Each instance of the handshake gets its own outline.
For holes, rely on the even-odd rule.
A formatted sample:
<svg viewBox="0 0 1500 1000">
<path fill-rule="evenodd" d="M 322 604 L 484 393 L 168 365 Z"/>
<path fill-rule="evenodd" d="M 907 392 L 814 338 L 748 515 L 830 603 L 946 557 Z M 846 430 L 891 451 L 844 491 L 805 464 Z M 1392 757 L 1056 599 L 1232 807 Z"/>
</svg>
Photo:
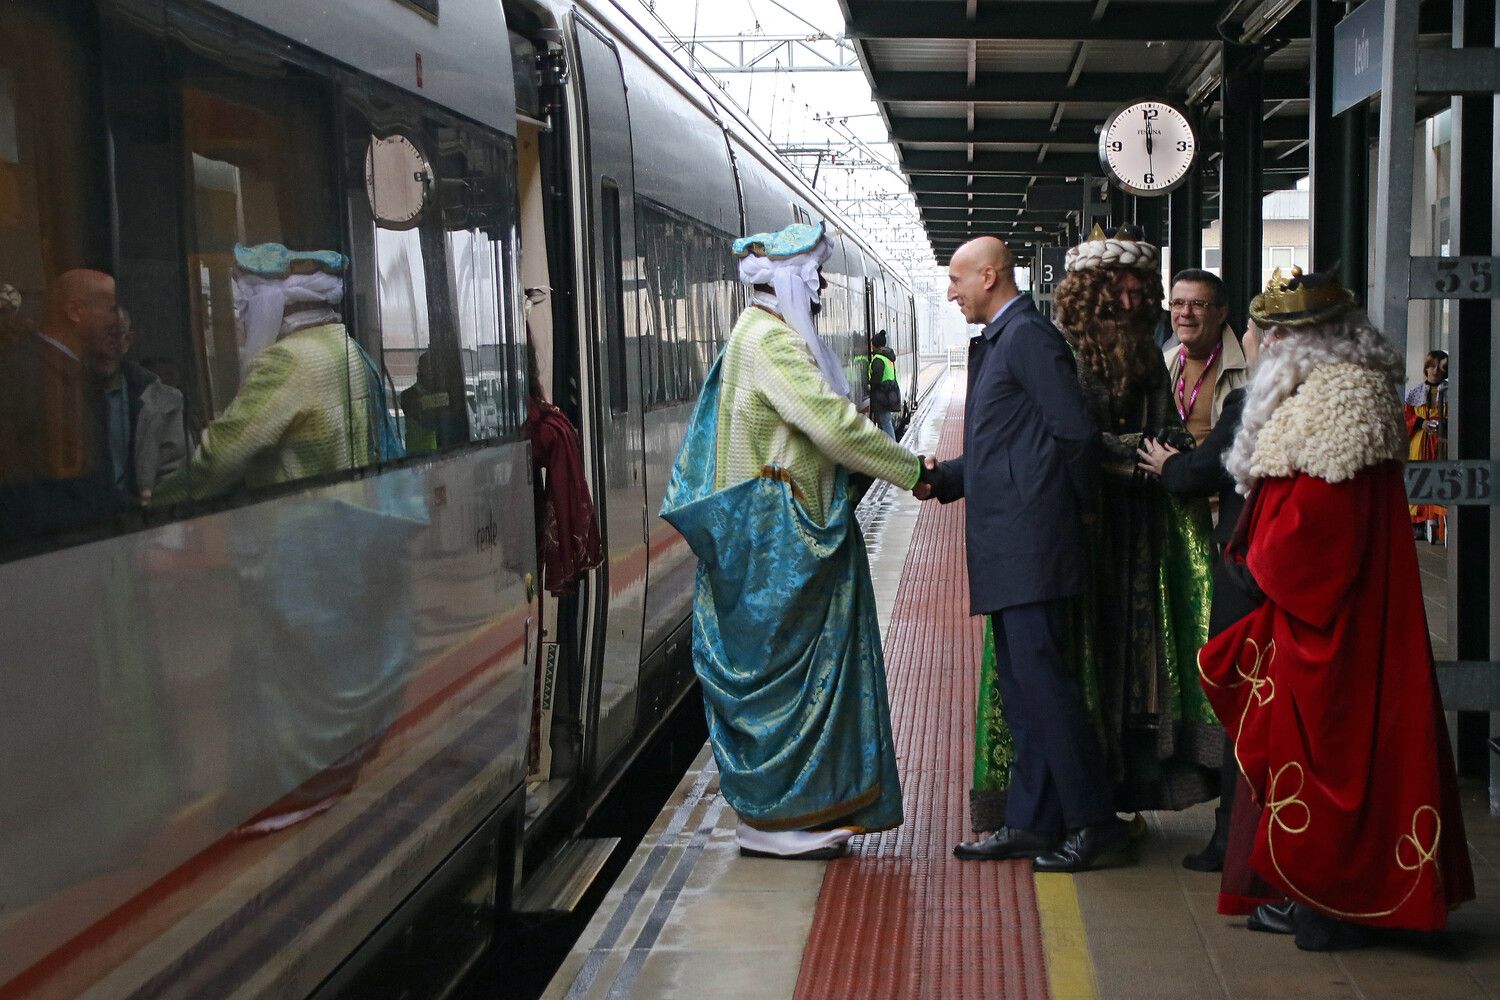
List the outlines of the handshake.
<svg viewBox="0 0 1500 1000">
<path fill-rule="evenodd" d="M 921 468 L 918 481 L 912 490 L 913 497 L 924 502 L 934 497 L 938 480 L 940 474 L 937 472 L 938 464 L 934 457 L 924 455 L 919 457 Z"/>
</svg>

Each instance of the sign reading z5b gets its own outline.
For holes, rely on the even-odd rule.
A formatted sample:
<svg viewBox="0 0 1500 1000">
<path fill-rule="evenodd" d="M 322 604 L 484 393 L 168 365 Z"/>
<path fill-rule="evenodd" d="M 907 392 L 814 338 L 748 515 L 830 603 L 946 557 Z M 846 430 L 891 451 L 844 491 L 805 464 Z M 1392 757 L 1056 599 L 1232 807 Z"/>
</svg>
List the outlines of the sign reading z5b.
<svg viewBox="0 0 1500 1000">
<path fill-rule="evenodd" d="M 1418 462 L 1406 464 L 1405 481 L 1409 500 L 1413 503 L 1464 506 L 1484 506 L 1497 504 L 1496 479 L 1497 463 L 1481 461 L 1454 461 L 1450 462 Z"/>
</svg>

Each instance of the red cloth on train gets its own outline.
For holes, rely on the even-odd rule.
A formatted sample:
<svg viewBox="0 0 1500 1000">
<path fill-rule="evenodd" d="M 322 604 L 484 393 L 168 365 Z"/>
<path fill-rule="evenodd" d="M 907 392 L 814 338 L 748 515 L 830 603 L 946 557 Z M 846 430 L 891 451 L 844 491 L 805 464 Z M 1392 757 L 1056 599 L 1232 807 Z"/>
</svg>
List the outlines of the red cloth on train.
<svg viewBox="0 0 1500 1000">
<path fill-rule="evenodd" d="M 1386 460 L 1336 484 L 1301 472 L 1261 481 L 1245 515 L 1247 550 L 1232 548 L 1227 558 L 1243 560 L 1267 599 L 1257 610 L 1207 643 L 1199 657 L 1206 693 L 1234 739 L 1239 764 L 1261 811 L 1251 859 L 1255 871 L 1291 898 L 1336 917 L 1370 925 L 1430 930 L 1445 926 L 1448 910 L 1473 897 L 1473 883 L 1449 742 L 1435 676 L 1400 463 Z"/>
<path fill-rule="evenodd" d="M 534 396 L 530 401 L 526 432 L 532 444 L 534 465 L 544 472 L 542 523 L 540 527 L 543 585 L 554 594 L 573 593 L 584 573 L 600 564 L 603 559 L 599 530 L 583 465 L 580 438 L 571 423 L 559 408 Z"/>
</svg>

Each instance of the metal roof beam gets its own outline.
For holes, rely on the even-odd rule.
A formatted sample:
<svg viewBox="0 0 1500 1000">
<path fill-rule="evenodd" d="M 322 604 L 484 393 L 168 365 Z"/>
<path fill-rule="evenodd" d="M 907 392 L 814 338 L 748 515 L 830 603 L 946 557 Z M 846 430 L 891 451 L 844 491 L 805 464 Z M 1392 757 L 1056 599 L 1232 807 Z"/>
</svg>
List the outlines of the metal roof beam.
<svg viewBox="0 0 1500 1000">
<path fill-rule="evenodd" d="M 1056 154 L 1039 163 L 1035 153 L 978 152 L 970 160 L 965 153 L 927 150 L 902 150 L 901 169 L 909 174 L 1003 174 L 1023 176 L 1085 176 L 1099 173 L 1101 168 L 1097 156 L 1086 154 Z"/>
<path fill-rule="evenodd" d="M 1167 41 L 1222 41 L 1216 30 L 1218 3 L 1167 3 L 1115 0 L 1095 19 L 1096 2 L 1049 2 L 1043 15 L 1032 2 L 985 0 L 969 18 L 964 0 L 925 0 L 921 2 L 893 2 L 886 1 L 857 5 L 850 13 L 847 36 L 864 39 L 993 39 Z"/>
<path fill-rule="evenodd" d="M 962 119 L 892 118 L 890 132 L 891 141 L 897 143 L 973 142 L 978 143 L 1020 143 L 1037 144 L 1048 143 L 1095 144 L 1099 140 L 1095 124 L 1080 122 L 1067 122 L 1053 131 L 1045 121 L 979 119 L 970 130 Z"/>
<path fill-rule="evenodd" d="M 1145 73 L 1081 73 L 1073 86 L 1069 86 L 1069 73 L 990 72 L 978 73 L 972 88 L 963 72 L 880 71 L 872 69 L 874 100 L 884 102 L 968 103 L 1051 103 L 1059 101 L 1115 103 L 1143 97 L 1162 96 L 1166 82 L 1162 75 Z"/>
<path fill-rule="evenodd" d="M 945 175 L 918 175 L 909 177 L 910 189 L 917 195 L 933 193 L 971 193 L 977 195 L 1024 195 L 1029 185 L 1027 177 L 988 175 L 975 176 L 971 179 L 963 176 Z"/>
<path fill-rule="evenodd" d="M 989 193 L 974 193 L 956 191 L 936 193 L 919 193 L 914 196 L 919 208 L 960 208 L 975 207 L 1020 208 L 1024 204 L 1025 194 L 1021 192 Z"/>
</svg>

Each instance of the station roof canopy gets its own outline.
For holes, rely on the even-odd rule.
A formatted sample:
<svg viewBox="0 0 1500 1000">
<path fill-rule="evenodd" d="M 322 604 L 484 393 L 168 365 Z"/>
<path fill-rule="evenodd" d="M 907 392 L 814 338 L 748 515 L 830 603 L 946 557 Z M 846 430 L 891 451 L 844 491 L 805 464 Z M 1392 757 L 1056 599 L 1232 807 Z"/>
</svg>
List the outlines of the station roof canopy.
<svg viewBox="0 0 1500 1000">
<path fill-rule="evenodd" d="M 970 237 L 992 232 L 1022 245 L 1055 242 L 1064 227 L 1062 214 L 1028 211 L 1025 196 L 1032 184 L 1103 178 L 1097 155 L 1098 130 L 1115 107 L 1140 98 L 1166 99 L 1189 108 L 1199 122 L 1207 220 L 1216 217 L 1221 64 L 1225 38 L 1264 45 L 1263 182 L 1267 192 L 1292 186 L 1307 172 L 1309 19 L 1305 0 L 1026 0 L 840 0 L 847 28 L 910 185 L 939 262 Z"/>
</svg>

